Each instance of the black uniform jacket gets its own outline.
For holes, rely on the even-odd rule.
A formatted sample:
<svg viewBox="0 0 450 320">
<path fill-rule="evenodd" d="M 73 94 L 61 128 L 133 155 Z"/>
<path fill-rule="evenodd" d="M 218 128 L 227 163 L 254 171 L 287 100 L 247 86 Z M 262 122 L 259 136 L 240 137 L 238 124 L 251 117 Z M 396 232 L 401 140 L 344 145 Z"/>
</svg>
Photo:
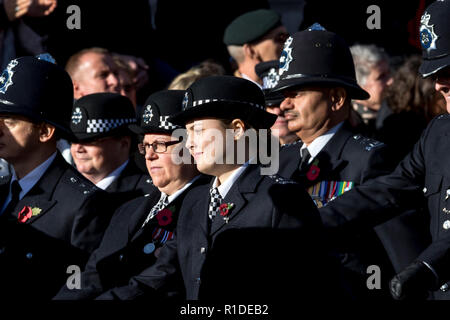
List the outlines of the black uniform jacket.
<svg viewBox="0 0 450 320">
<path fill-rule="evenodd" d="M 402 160 L 393 173 L 368 182 L 350 191 L 327 207 L 321 217 L 327 220 L 327 224 L 336 226 L 344 223 L 351 228 L 382 222 L 398 212 L 400 208 L 420 207 L 425 199 L 428 214 L 427 218 L 432 242 L 416 259 L 428 262 L 436 271 L 440 278 L 442 283 L 450 279 L 450 259 L 448 254 L 450 239 L 450 216 L 448 208 L 450 208 L 450 155 L 449 151 L 450 145 L 450 114 L 439 116 L 431 121 L 412 151 Z"/>
<path fill-rule="evenodd" d="M 117 201 L 117 207 L 128 201 L 138 197 L 144 196 L 146 194 L 150 193 L 154 188 L 152 181 L 148 173 L 143 173 L 131 158 L 128 163 L 120 174 L 105 190 L 106 192 L 114 194 L 113 198 Z"/>
<path fill-rule="evenodd" d="M 343 125 L 314 159 L 307 169 L 299 172 L 298 168 L 301 160 L 300 152 L 301 142 L 286 146 L 280 151 L 280 175 L 293 179 L 303 184 L 318 205 L 320 213 L 345 192 L 368 181 L 373 178 L 391 173 L 395 165 L 388 148 L 382 143 L 355 133 L 345 121 Z M 417 210 L 407 211 L 403 210 L 401 216 L 372 230 L 338 233 L 330 243 L 337 246 L 342 262 L 348 269 L 356 272 L 355 279 L 350 280 L 355 286 L 355 295 L 370 294 L 377 291 L 369 292 L 366 287 L 367 267 L 371 265 L 378 265 L 383 271 L 383 280 L 389 281 L 389 276 L 393 276 L 395 266 L 399 264 L 404 265 L 410 262 L 421 247 L 421 242 L 406 250 L 410 254 L 406 254 L 404 245 L 399 246 L 403 239 L 409 239 L 412 230 L 423 229 L 422 225 L 416 225 Z M 391 230 L 396 230 L 395 238 L 392 235 Z M 384 297 L 390 297 L 386 290 Z M 411 223 L 406 228 L 405 222 Z M 323 225 L 328 226 L 325 219 Z M 382 286 L 387 289 L 387 284 Z M 354 275 L 349 275 L 352 279 Z"/>
<path fill-rule="evenodd" d="M 72 289 L 64 285 L 54 299 L 58 300 L 87 299 L 93 299 L 105 292 L 116 287 L 126 286 L 130 278 L 139 274 L 154 263 L 161 247 L 172 238 L 182 204 L 187 193 L 196 186 L 209 182 L 212 177 L 201 175 L 197 180 L 164 209 L 142 227 L 143 224 L 151 210 L 160 198 L 161 193 L 154 185 L 149 193 L 124 204 L 115 213 L 100 245 L 90 257 L 85 269 L 81 276 L 81 289 Z M 183 291 L 182 287 L 173 288 L 172 295 Z"/>
<path fill-rule="evenodd" d="M 8 299 L 14 299 L 26 295 L 38 299 L 50 299 L 72 274 L 66 270 L 72 265 L 82 269 L 88 257 L 99 244 L 112 214 L 111 203 L 106 192 L 99 189 L 86 179 L 64 160 L 59 152 L 47 170 L 36 184 L 18 203 L 10 214 L 5 213 L 0 218 L 0 286 L 2 294 Z M 5 199 L 8 194 L 10 177 L 1 177 L 0 182 L 0 195 Z M 19 223 L 18 214 L 23 210 L 32 212 L 28 220 Z"/>
<path fill-rule="evenodd" d="M 225 216 L 217 215 L 210 224 L 208 216 L 208 210 L 210 199 L 209 190 L 212 184 L 202 185 L 192 189 L 185 197 L 178 221 L 175 237 L 166 243 L 154 265 L 132 278 L 127 286 L 116 288 L 104 294 L 101 298 L 108 299 L 126 299 L 147 298 L 158 295 L 158 291 L 164 293 L 166 285 L 181 271 L 187 299 L 206 299 L 241 298 L 247 299 L 256 297 L 265 298 L 286 296 L 290 290 L 295 290 L 299 297 L 305 291 L 312 297 L 315 290 L 325 294 L 335 289 L 330 282 L 324 293 L 322 280 L 327 278 L 327 274 L 319 272 L 326 266 L 330 275 L 336 270 L 331 264 L 327 264 L 320 248 L 321 224 L 317 209 L 309 196 L 300 185 L 277 176 L 262 176 L 258 165 L 249 165 L 233 185 L 223 200 L 223 204 L 234 204 Z"/>
</svg>

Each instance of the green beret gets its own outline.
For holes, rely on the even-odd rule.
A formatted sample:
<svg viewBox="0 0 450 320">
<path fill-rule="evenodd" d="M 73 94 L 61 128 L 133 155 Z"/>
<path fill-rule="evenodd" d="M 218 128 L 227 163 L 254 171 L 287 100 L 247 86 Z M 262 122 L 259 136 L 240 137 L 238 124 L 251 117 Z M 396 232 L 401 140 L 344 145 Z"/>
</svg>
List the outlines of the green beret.
<svg viewBox="0 0 450 320">
<path fill-rule="evenodd" d="M 235 18 L 227 27 L 225 30 L 223 41 L 226 45 L 242 45 L 246 43 L 249 43 L 261 37 L 273 29 L 281 24 L 280 20 L 281 20 L 280 16 L 274 11 L 266 9 L 260 9 L 248 12 Z"/>
</svg>

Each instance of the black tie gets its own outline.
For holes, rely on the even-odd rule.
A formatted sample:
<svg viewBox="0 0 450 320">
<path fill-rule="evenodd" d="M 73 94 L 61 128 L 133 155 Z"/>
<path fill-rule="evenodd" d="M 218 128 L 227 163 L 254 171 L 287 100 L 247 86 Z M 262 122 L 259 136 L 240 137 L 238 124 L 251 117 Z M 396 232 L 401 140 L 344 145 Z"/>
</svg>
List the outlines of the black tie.
<svg viewBox="0 0 450 320">
<path fill-rule="evenodd" d="M 18 181 L 19 180 L 14 180 L 11 184 L 11 200 L 5 209 L 2 214 L 4 216 L 10 214 L 15 208 L 19 201 L 19 196 L 22 189 Z"/>
<path fill-rule="evenodd" d="M 307 168 L 309 161 L 311 157 L 311 156 L 307 148 L 304 148 L 300 150 L 301 152 L 301 162 L 299 166 L 299 170 L 302 171 L 303 171 Z"/>
</svg>

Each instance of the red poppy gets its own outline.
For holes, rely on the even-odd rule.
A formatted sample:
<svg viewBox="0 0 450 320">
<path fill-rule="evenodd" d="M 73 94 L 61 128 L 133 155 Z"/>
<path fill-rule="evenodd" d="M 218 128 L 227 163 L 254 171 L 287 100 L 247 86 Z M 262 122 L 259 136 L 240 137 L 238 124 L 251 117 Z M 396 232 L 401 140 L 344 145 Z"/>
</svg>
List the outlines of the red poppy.
<svg viewBox="0 0 450 320">
<path fill-rule="evenodd" d="M 312 181 L 316 179 L 319 175 L 320 171 L 320 168 L 317 166 L 313 164 L 312 164 L 309 169 L 309 170 L 306 175 L 308 179 L 308 180 Z"/>
<path fill-rule="evenodd" d="M 172 211 L 166 208 L 160 211 L 159 212 L 156 217 L 160 226 L 165 226 L 169 225 L 172 221 Z"/>
<path fill-rule="evenodd" d="M 19 212 L 18 216 L 18 220 L 20 223 L 24 223 L 29 219 L 32 217 L 32 211 L 31 207 L 27 206 L 23 206 L 25 207 Z"/>
<path fill-rule="evenodd" d="M 232 207 L 234 205 L 225 203 L 223 204 L 221 204 L 219 208 L 220 214 L 221 216 L 225 216 L 228 215 L 229 211 Z"/>
</svg>

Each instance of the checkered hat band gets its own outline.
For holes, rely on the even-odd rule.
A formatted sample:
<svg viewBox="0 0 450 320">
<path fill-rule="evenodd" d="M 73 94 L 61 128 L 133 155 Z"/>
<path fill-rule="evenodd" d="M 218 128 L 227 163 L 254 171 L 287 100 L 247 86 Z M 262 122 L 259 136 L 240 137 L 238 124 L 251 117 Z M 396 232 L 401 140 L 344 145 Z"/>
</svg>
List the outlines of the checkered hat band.
<svg viewBox="0 0 450 320">
<path fill-rule="evenodd" d="M 193 107 L 199 106 L 203 104 L 214 102 L 219 102 L 236 103 L 247 104 L 260 109 L 265 110 L 265 107 L 261 105 L 249 102 L 243 101 L 239 101 L 224 99 L 206 99 L 202 100 L 197 100 L 193 101 Z"/>
<path fill-rule="evenodd" d="M 158 127 L 165 130 L 174 130 L 182 127 L 173 124 L 167 120 L 170 116 L 160 116 L 160 122 Z"/>
<path fill-rule="evenodd" d="M 123 119 L 91 119 L 87 120 L 87 128 L 86 132 L 88 133 L 92 133 L 107 132 L 120 126 L 127 124 L 136 122 L 136 119 L 132 118 L 126 119 L 121 118 Z"/>
</svg>

